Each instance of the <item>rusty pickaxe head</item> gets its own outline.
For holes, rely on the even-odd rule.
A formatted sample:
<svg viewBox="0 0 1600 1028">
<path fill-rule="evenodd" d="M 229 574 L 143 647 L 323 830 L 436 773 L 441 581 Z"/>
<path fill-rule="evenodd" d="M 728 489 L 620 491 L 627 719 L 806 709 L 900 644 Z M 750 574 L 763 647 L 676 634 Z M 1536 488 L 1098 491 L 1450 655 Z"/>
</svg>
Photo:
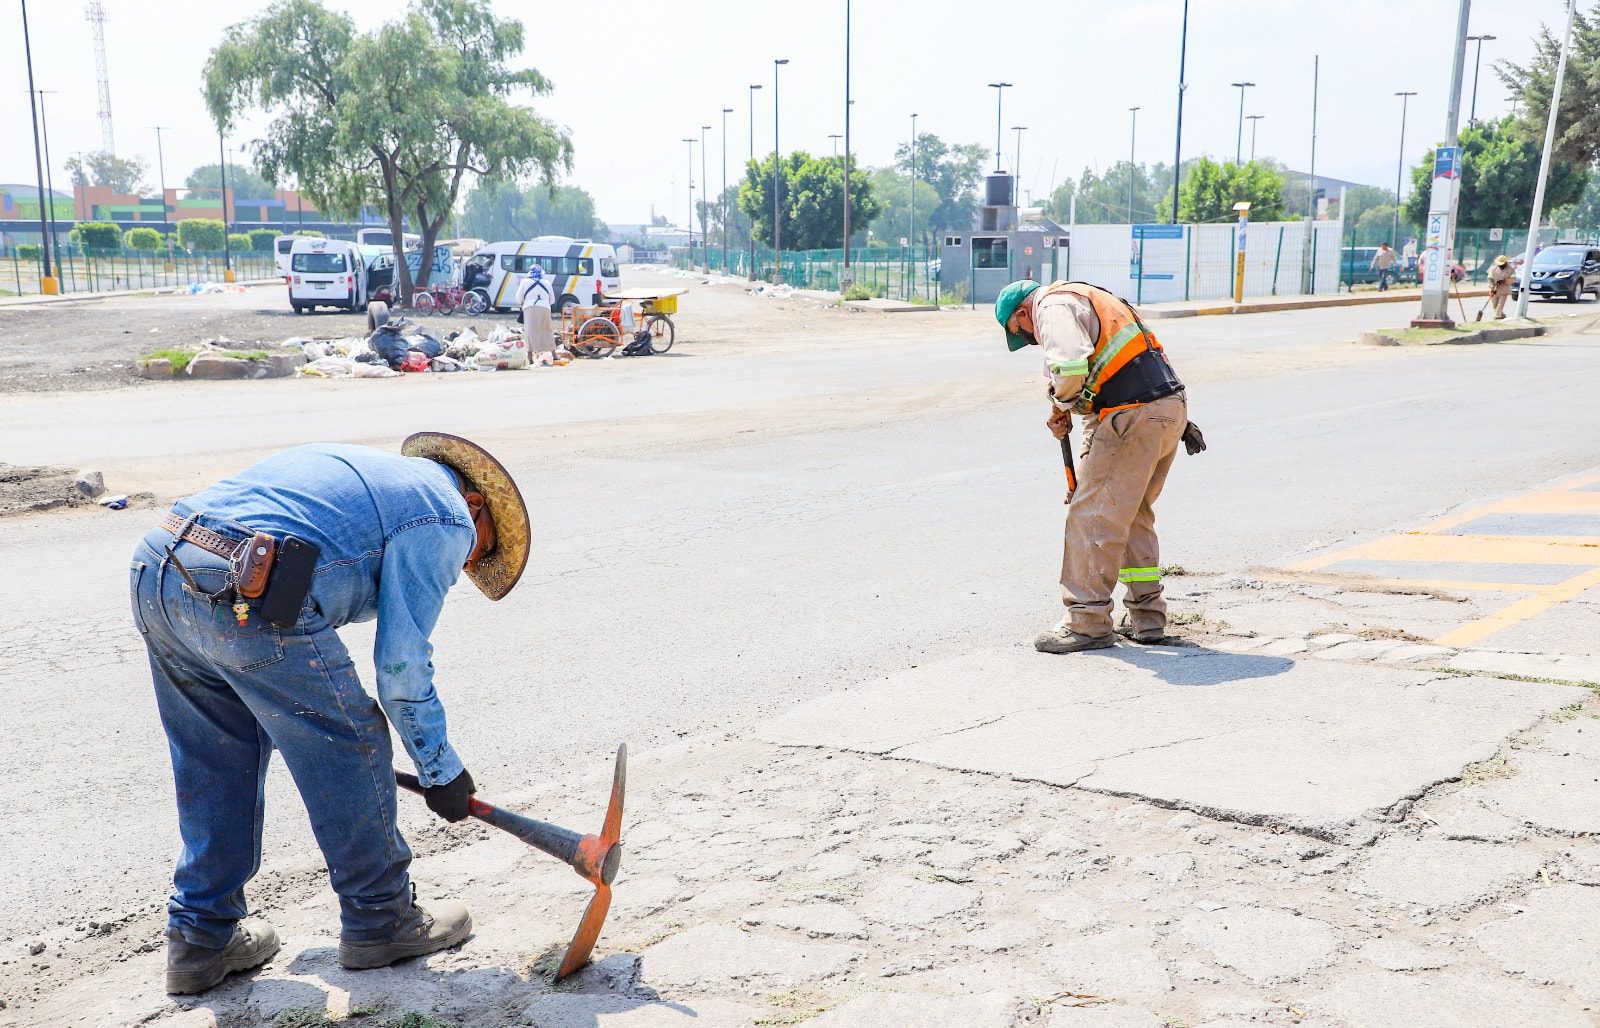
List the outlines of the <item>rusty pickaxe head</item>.
<svg viewBox="0 0 1600 1028">
<path fill-rule="evenodd" d="M 624 743 L 618 748 L 609 803 L 599 835 L 581 835 L 552 824 L 506 811 L 474 797 L 468 802 L 471 816 L 502 830 L 569 865 L 596 888 L 555 976 L 558 981 L 586 966 L 607 915 L 611 901 L 611 884 L 620 868 L 622 852 L 620 831 L 626 780 L 626 747 Z M 398 771 L 394 773 L 398 786 L 421 795 L 424 791 L 416 776 Z"/>
</svg>

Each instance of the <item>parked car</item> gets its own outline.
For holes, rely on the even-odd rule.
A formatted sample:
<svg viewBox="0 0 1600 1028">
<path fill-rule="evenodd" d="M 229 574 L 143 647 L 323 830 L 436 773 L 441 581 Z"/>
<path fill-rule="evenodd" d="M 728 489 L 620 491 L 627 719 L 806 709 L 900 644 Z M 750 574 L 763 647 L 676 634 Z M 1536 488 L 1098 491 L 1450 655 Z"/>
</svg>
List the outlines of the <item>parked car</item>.
<svg viewBox="0 0 1600 1028">
<path fill-rule="evenodd" d="M 1378 252 L 1378 247 L 1374 246 L 1343 247 L 1341 266 L 1341 280 L 1351 285 L 1369 283 L 1376 283 L 1379 279 L 1378 271 L 1372 266 L 1372 262 Z M 1397 258 L 1396 268 L 1400 263 Z"/>
<path fill-rule="evenodd" d="M 1600 296 L 1600 249 L 1586 244 L 1559 242 L 1546 247 L 1534 256 L 1528 280 L 1531 297 L 1564 297 L 1573 303 L 1583 299 L 1585 292 Z M 1521 276 L 1513 284 L 1512 297 L 1517 299 L 1520 294 Z"/>
</svg>

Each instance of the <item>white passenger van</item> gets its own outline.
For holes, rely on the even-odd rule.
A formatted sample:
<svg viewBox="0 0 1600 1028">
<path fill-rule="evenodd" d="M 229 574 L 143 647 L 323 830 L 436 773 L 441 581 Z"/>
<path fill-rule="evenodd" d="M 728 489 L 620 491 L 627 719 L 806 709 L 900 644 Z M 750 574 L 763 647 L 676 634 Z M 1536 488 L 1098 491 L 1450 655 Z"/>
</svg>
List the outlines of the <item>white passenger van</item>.
<svg viewBox="0 0 1600 1028">
<path fill-rule="evenodd" d="M 467 261 L 463 269 L 463 288 L 479 291 L 491 307 L 502 311 L 513 306 L 519 284 L 529 269 L 536 264 L 543 268 L 545 281 L 551 288 L 556 313 L 574 303 L 585 305 L 598 304 L 604 295 L 620 290 L 620 276 L 614 249 L 611 245 L 563 236 L 543 236 L 527 241 L 502 241 L 488 244 Z"/>
<path fill-rule="evenodd" d="M 379 246 L 392 248 L 393 240 L 393 233 L 387 228 L 364 228 L 357 231 L 356 244 L 363 246 Z M 403 233 L 403 249 L 408 250 L 421 248 L 422 238 L 419 234 L 411 233 Z"/>
<path fill-rule="evenodd" d="M 291 246 L 288 291 L 291 305 L 297 314 L 319 306 L 340 307 L 355 311 L 364 309 L 368 298 L 366 265 L 356 244 L 340 240 L 298 237 Z"/>
<path fill-rule="evenodd" d="M 278 277 L 287 279 L 290 273 L 290 261 L 293 244 L 298 237 L 291 235 L 283 235 L 276 237 L 274 245 L 274 256 L 275 270 Z"/>
</svg>

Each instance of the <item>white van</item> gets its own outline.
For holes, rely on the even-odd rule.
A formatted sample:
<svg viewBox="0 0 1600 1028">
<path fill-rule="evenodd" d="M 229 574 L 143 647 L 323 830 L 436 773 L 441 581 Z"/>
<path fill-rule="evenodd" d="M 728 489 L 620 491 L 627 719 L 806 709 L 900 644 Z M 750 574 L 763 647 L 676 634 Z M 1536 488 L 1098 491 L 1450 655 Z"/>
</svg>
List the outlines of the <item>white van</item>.
<svg viewBox="0 0 1600 1028">
<path fill-rule="evenodd" d="M 319 306 L 340 307 L 354 311 L 364 309 L 368 298 L 366 266 L 356 245 L 348 241 L 297 237 L 291 247 L 288 290 L 291 306 L 297 314 Z"/>
<path fill-rule="evenodd" d="M 276 236 L 274 247 L 274 260 L 277 277 L 287 279 L 290 273 L 290 261 L 293 243 L 300 237 L 291 235 Z"/>
<path fill-rule="evenodd" d="M 393 233 L 387 228 L 366 228 L 358 230 L 356 238 L 357 245 L 368 246 L 380 246 L 393 249 Z M 422 238 L 419 234 L 411 233 L 403 233 L 403 249 L 408 250 L 421 248 Z"/>
<path fill-rule="evenodd" d="M 535 263 L 540 266 L 555 298 L 554 309 L 557 313 L 571 304 L 591 305 L 600 303 L 603 296 L 620 290 L 620 275 L 614 248 L 610 245 L 562 236 L 544 236 L 528 241 L 506 241 L 491 243 L 479 250 L 463 267 L 463 288 L 480 292 L 491 307 L 502 311 L 514 305 L 518 286 L 526 273 Z"/>
</svg>

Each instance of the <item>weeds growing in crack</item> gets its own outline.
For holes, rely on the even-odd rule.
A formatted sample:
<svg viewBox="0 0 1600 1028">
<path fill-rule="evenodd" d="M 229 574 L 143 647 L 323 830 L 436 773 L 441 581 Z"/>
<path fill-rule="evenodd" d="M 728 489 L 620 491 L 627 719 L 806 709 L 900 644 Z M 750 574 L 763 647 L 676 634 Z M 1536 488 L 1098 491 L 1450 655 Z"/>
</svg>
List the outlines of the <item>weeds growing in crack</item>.
<svg viewBox="0 0 1600 1028">
<path fill-rule="evenodd" d="M 1516 775 L 1517 769 L 1504 754 L 1497 754 L 1487 760 L 1467 765 L 1463 770 L 1462 781 L 1474 783 L 1506 779 Z"/>
</svg>

